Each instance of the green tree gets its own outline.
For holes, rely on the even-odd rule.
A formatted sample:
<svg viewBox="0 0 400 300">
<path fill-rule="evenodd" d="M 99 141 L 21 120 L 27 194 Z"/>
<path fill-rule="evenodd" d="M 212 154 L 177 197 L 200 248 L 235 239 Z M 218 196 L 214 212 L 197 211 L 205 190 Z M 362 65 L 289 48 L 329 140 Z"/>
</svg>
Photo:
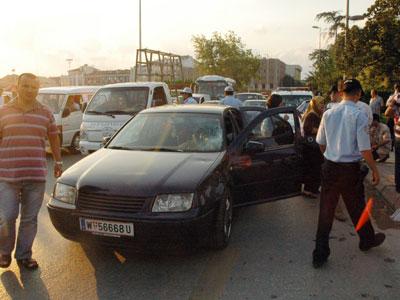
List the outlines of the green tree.
<svg viewBox="0 0 400 300">
<path fill-rule="evenodd" d="M 343 29 L 345 28 L 345 24 L 343 21 L 345 20 L 345 16 L 338 14 L 341 12 L 337 11 L 332 11 L 328 12 L 324 12 L 317 14 L 316 19 L 318 21 L 323 19 L 325 23 L 330 24 L 329 32 L 329 36 L 331 37 L 335 37 L 335 42 L 337 37 L 339 29 Z"/>
<path fill-rule="evenodd" d="M 207 38 L 203 35 L 193 36 L 192 40 L 194 45 L 196 60 L 198 61 L 197 68 L 201 74 L 217 74 L 235 79 L 240 89 L 248 85 L 251 79 L 255 77 L 260 65 L 260 57 L 253 54 L 251 50 L 246 49 L 240 38 L 234 32 L 230 31 L 224 35 L 216 32 L 209 38 Z"/>
</svg>

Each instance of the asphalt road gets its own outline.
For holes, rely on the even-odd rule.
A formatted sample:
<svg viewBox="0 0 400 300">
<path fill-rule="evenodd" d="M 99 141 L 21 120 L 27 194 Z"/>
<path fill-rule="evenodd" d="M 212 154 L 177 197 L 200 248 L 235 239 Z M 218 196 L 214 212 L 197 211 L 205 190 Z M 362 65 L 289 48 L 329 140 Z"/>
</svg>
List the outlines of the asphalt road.
<svg viewBox="0 0 400 300">
<path fill-rule="evenodd" d="M 20 270 L 14 261 L 9 269 L 0 269 L 0 299 L 220 299 L 400 299 L 400 229 L 387 221 L 384 207 L 378 208 L 377 216 L 380 230 L 386 233 L 387 239 L 382 246 L 364 254 L 358 250 L 358 239 L 351 224 L 336 222 L 333 229 L 331 243 L 332 254 L 325 268 L 318 270 L 312 269 L 311 260 L 318 210 L 318 202 L 300 197 L 282 200 L 278 202 L 240 209 L 236 214 L 231 242 L 227 249 L 218 252 L 190 249 L 190 245 L 166 245 L 161 248 L 123 253 L 99 247 L 87 247 L 64 239 L 53 229 L 45 206 L 55 181 L 49 176 L 45 201 L 39 216 L 39 232 L 34 245 L 34 256 L 40 264 L 40 269 L 34 272 Z M 80 155 L 65 155 L 64 160 L 67 166 L 80 159 Z"/>
</svg>

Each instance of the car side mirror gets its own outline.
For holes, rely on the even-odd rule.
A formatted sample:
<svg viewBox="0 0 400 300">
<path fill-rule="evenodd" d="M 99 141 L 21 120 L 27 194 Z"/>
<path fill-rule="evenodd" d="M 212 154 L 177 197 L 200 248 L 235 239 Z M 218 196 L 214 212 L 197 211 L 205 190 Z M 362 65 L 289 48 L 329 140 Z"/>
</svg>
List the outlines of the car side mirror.
<svg viewBox="0 0 400 300">
<path fill-rule="evenodd" d="M 62 118 L 66 118 L 67 117 L 71 114 L 71 110 L 68 108 L 64 108 L 63 112 L 62 113 Z"/>
<path fill-rule="evenodd" d="M 254 154 L 264 152 L 265 148 L 265 145 L 262 143 L 257 141 L 253 141 L 251 140 L 247 142 L 245 146 L 244 151 L 249 154 Z"/>
<path fill-rule="evenodd" d="M 105 136 L 107 137 L 103 137 L 102 141 L 101 145 L 102 143 L 102 147 L 103 147 L 111 140 L 111 136 Z"/>
</svg>

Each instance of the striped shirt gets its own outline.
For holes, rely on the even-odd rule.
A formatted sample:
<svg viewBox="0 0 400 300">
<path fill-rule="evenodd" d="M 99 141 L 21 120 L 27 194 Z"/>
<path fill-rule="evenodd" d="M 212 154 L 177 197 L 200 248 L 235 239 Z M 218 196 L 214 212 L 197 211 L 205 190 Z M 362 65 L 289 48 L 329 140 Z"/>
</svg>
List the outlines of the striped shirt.
<svg viewBox="0 0 400 300">
<path fill-rule="evenodd" d="M 38 102 L 36 102 L 32 110 L 25 112 L 18 106 L 15 100 L 0 108 L 0 181 L 14 182 L 25 181 L 45 181 L 47 173 L 47 168 L 45 146 L 46 137 L 59 134 L 53 115 L 49 109 Z"/>
</svg>

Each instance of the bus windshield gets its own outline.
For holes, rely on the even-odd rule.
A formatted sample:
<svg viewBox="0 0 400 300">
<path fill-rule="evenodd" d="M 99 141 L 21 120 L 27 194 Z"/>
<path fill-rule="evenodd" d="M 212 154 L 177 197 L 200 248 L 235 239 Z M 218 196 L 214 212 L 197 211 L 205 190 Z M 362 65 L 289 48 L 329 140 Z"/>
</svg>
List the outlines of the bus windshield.
<svg viewBox="0 0 400 300">
<path fill-rule="evenodd" d="M 228 85 L 226 82 L 222 81 L 199 81 L 198 84 L 198 93 L 202 94 L 206 94 L 210 95 L 211 100 L 217 100 L 221 99 L 224 95 L 224 90 L 227 85 Z"/>
</svg>

